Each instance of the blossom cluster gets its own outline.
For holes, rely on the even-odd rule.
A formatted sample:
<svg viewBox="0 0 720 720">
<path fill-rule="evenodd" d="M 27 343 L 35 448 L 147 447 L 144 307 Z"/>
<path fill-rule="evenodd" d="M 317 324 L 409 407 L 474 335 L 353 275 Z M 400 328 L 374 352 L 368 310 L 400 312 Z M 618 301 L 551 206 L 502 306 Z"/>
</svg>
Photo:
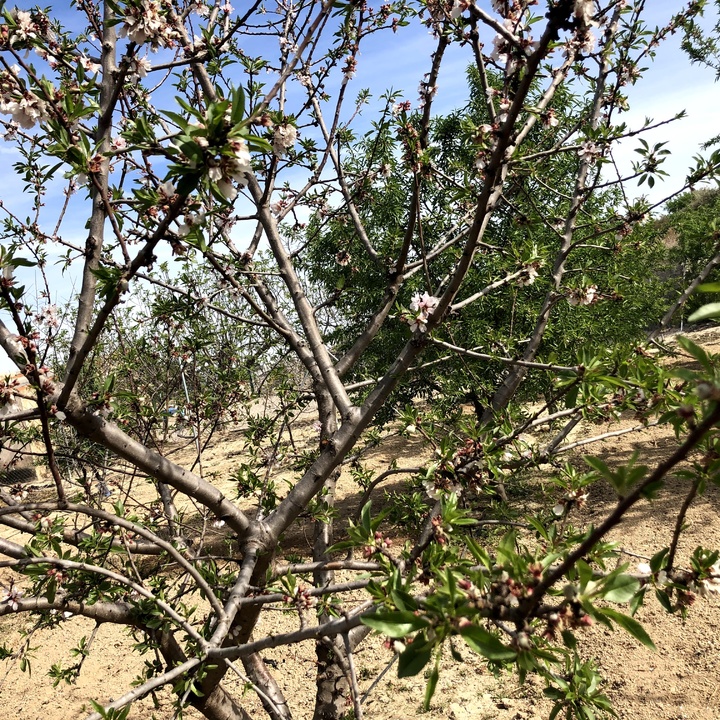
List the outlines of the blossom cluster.
<svg viewBox="0 0 720 720">
<path fill-rule="evenodd" d="M 289 123 L 284 123 L 275 128 L 273 136 L 273 152 L 276 157 L 280 158 L 294 145 L 297 139 L 297 130 L 295 126 Z"/>
<path fill-rule="evenodd" d="M 234 180 L 242 188 L 246 187 L 248 180 L 247 176 L 252 173 L 252 167 L 251 158 L 247 144 L 242 138 L 237 137 L 227 141 L 231 151 L 231 156 L 222 156 L 219 165 L 211 166 L 208 172 L 209 179 L 216 183 L 218 188 L 225 198 L 231 201 L 237 197 L 237 190 L 230 181 Z"/>
<path fill-rule="evenodd" d="M 151 63 L 147 57 L 132 56 L 132 57 L 126 59 L 127 63 L 127 80 L 130 82 L 135 82 L 147 76 L 152 68 Z"/>
<path fill-rule="evenodd" d="M 594 0 L 576 0 L 574 5 L 573 14 L 579 25 L 583 27 L 587 27 L 593 24 L 593 19 L 595 12 L 595 4 Z"/>
<path fill-rule="evenodd" d="M 592 51 L 595 45 L 596 39 L 592 30 L 598 23 L 593 20 L 595 13 L 595 0 L 576 0 L 573 9 L 573 15 L 576 22 L 577 28 L 576 46 L 579 51 L 588 53 Z"/>
<path fill-rule="evenodd" d="M 171 46 L 176 38 L 176 31 L 169 25 L 163 12 L 162 4 L 156 0 L 142 0 L 138 3 L 126 5 L 126 13 L 123 19 L 123 23 L 118 33 L 118 37 L 125 37 L 138 45 L 149 43 L 153 50 L 163 47 Z"/>
<path fill-rule="evenodd" d="M 515 280 L 519 286 L 528 286 L 533 284 L 539 275 L 538 269 L 540 265 L 537 263 L 531 263 L 522 268 L 523 274 Z"/>
<path fill-rule="evenodd" d="M 16 397 L 20 396 L 22 388 L 26 387 L 28 383 L 27 379 L 21 375 L 17 375 L 13 376 L 0 377 L 0 407 L 14 401 Z"/>
<path fill-rule="evenodd" d="M 27 11 L 14 8 L 8 14 L 9 22 L 0 27 L 0 47 L 19 48 L 27 48 L 39 39 L 52 40 L 54 39 L 47 16 L 39 10 Z"/>
<path fill-rule="evenodd" d="M 420 330 L 420 332 L 426 332 L 429 318 L 437 307 L 439 300 L 426 292 L 422 294 L 416 293 L 413 297 L 410 306 L 411 315 L 406 318 L 412 331 Z"/>
<path fill-rule="evenodd" d="M 432 500 L 437 500 L 450 493 L 454 493 L 457 497 L 461 496 L 463 488 L 459 483 L 448 478 L 436 474 L 431 478 L 427 478 L 421 481 L 428 497 Z"/>
<path fill-rule="evenodd" d="M 58 316 L 58 309 L 56 305 L 52 304 L 45 307 L 35 315 L 36 321 L 47 326 L 48 328 L 53 329 L 59 327 L 60 323 Z"/>
<path fill-rule="evenodd" d="M 425 74 L 424 78 L 420 81 L 418 91 L 419 95 L 418 104 L 419 108 L 424 108 L 425 104 L 433 98 L 437 93 L 438 89 L 438 85 L 431 85 L 429 82 L 429 74 Z"/>
<path fill-rule="evenodd" d="M 592 141 L 584 141 L 578 150 L 578 156 L 582 159 L 588 160 L 592 160 L 600 155 L 602 151 L 596 143 Z"/>
<path fill-rule="evenodd" d="M 376 530 L 372 538 L 368 543 L 363 550 L 363 556 L 366 558 L 371 558 L 374 554 L 388 550 L 392 544 L 392 540 L 384 536 L 382 532 Z"/>
<path fill-rule="evenodd" d="M 698 590 L 700 595 L 704 596 L 708 594 L 720 594 L 720 561 L 716 561 L 709 569 L 710 576 L 700 581 Z"/>
<path fill-rule="evenodd" d="M 493 39 L 493 49 L 490 55 L 490 59 L 499 65 L 505 67 L 506 71 L 509 75 L 513 74 L 516 68 L 516 61 L 511 53 L 512 45 L 504 34 L 497 33 Z M 503 26 L 511 36 L 517 36 L 517 42 L 526 56 L 531 55 L 538 47 L 538 42 L 532 39 L 532 37 L 525 34 L 529 31 L 529 27 L 519 22 L 514 17 L 509 17 L 503 21 Z"/>
<path fill-rule="evenodd" d="M 201 210 L 197 213 L 187 212 L 184 216 L 184 222 L 180 224 L 176 232 L 178 236 L 182 238 L 187 236 L 191 232 L 192 228 L 202 226 L 205 221 L 206 215 L 204 210 Z"/>
<path fill-rule="evenodd" d="M 0 113 L 12 115 L 12 121 L 24 129 L 32 129 L 36 124 L 47 121 L 49 117 L 47 103 L 34 93 L 22 87 L 18 78 L 19 68 L 12 66 L 10 70 L 0 73 Z"/>
<path fill-rule="evenodd" d="M 597 301 L 599 297 L 597 286 L 593 284 L 587 287 L 571 289 L 567 297 L 568 303 L 573 306 L 590 305 Z"/>
<path fill-rule="evenodd" d="M 650 564 L 646 562 L 638 563 L 637 568 L 638 572 L 653 579 L 656 586 L 662 587 L 671 582 L 685 584 L 688 590 L 681 593 L 681 598 L 687 604 L 692 604 L 692 593 L 696 593 L 702 597 L 706 597 L 710 594 L 720 595 L 720 559 L 707 569 L 708 576 L 698 580 L 695 572 L 691 573 L 687 571 L 674 571 L 669 574 L 663 568 L 654 574 Z"/>
<path fill-rule="evenodd" d="M 584 507 L 590 494 L 586 491 L 581 489 L 577 489 L 571 491 L 558 503 L 553 508 L 553 514 L 559 517 L 563 516 L 574 506 L 580 508 Z"/>
</svg>

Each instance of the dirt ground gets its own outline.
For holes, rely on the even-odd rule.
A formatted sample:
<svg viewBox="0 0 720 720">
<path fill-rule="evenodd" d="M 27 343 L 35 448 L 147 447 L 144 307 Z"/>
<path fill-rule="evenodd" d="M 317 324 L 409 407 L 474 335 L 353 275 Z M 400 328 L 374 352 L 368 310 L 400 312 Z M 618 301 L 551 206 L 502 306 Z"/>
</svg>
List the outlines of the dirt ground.
<svg viewBox="0 0 720 720">
<path fill-rule="evenodd" d="M 666 614 L 650 594 L 637 616 L 653 638 L 658 651 L 648 650 L 626 634 L 594 626 L 584 632 L 581 643 L 583 655 L 597 660 L 608 682 L 605 688 L 622 720 L 719 720 L 720 712 L 720 597 L 698 598 L 687 621 Z M 0 663 L 0 720 L 67 720 L 84 717 L 91 710 L 89 698 L 105 702 L 126 692 L 142 668 L 144 658 L 130 651 L 135 641 L 124 630 L 106 623 L 97 628 L 91 651 L 75 684 L 53 686 L 46 673 L 57 662 L 67 667 L 76 662 L 69 650 L 95 630 L 93 621 L 71 617 L 53 631 L 41 631 L 31 635 L 30 672 L 21 672 L 18 661 L 6 660 Z M 363 706 L 366 720 L 406 720 L 420 716 L 429 720 L 540 720 L 548 717 L 550 705 L 543 698 L 541 684 L 532 678 L 521 688 L 511 676 L 494 677 L 468 652 L 464 652 L 466 663 L 456 665 L 447 657 L 430 712 L 424 714 L 421 707 L 425 682 L 423 676 L 399 681 L 393 666 L 375 686 Z M 672 514 L 687 489 L 682 481 L 672 479 L 656 500 L 638 505 L 611 535 L 628 554 L 627 561 L 635 563 L 668 543 L 672 529 Z M 313 644 L 307 643 L 264 653 L 265 662 L 272 666 L 298 720 L 312 718 L 315 668 Z M 720 494 L 714 485 L 691 505 L 679 551 L 680 565 L 697 545 L 720 549 Z M 647 464 L 666 456 L 677 444 L 670 428 L 652 428 L 641 436 L 630 433 L 593 446 L 592 451 L 611 463 L 627 460 L 635 449 L 641 450 Z M 364 694 L 394 657 L 379 638 L 370 636 L 356 656 L 360 689 Z M 211 447 L 204 457 L 204 472 L 216 472 L 221 479 L 237 458 L 241 441 L 231 437 Z M 129 718 L 167 720 L 174 716 L 168 691 L 134 705 Z M 0 641 L 13 650 L 33 626 L 33 619 L 24 614 L 0 619 Z M 610 489 L 595 488 L 582 512 L 584 522 L 598 522 L 615 503 Z M 295 629 L 296 617 L 279 609 L 267 611 L 254 637 Z M 376 465 L 386 467 L 388 458 L 397 457 L 401 465 L 417 459 L 417 449 L 411 441 L 384 445 L 375 456 Z M 287 541 L 286 551 L 293 559 L 309 555 L 311 531 L 309 523 Z M 349 509 L 356 503 L 357 485 L 343 475 L 339 484 L 340 504 Z M 694 337 L 710 351 L 720 353 L 720 332 L 707 331 Z M 633 424 L 630 420 L 609 426 L 581 428 L 578 433 L 609 431 Z M 251 691 L 246 694 L 248 711 L 254 716 L 264 716 Z M 242 692 L 243 682 L 239 677 L 229 682 Z M 194 720 L 201 715 L 189 709 L 183 717 Z"/>
</svg>

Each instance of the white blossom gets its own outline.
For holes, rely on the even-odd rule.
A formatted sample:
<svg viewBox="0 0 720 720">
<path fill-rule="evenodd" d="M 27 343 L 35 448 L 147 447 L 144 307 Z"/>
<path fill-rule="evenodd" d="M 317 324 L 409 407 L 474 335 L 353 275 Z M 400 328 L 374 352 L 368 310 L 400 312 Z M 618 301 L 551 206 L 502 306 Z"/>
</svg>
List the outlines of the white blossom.
<svg viewBox="0 0 720 720">
<path fill-rule="evenodd" d="M 16 9 L 10 12 L 11 17 L 16 21 L 16 27 L 12 28 L 11 34 L 9 38 L 9 43 L 12 47 L 17 41 L 26 41 L 37 37 L 37 28 L 32 19 L 30 12 Z"/>
<path fill-rule="evenodd" d="M 708 593 L 713 594 L 720 594 L 720 561 L 718 561 L 709 568 L 710 577 L 701 580 L 698 589 L 700 595 L 705 597 Z"/>
<path fill-rule="evenodd" d="M 39 312 L 35 317 L 38 322 L 47 325 L 48 328 L 55 328 L 59 327 L 60 323 L 57 313 L 58 313 L 58 309 L 56 305 L 48 305 Z"/>
<path fill-rule="evenodd" d="M 160 196 L 166 200 L 171 200 L 175 193 L 175 187 L 173 183 L 169 180 L 164 183 L 158 186 L 158 192 Z"/>
<path fill-rule="evenodd" d="M 190 232 L 192 228 L 203 224 L 205 220 L 205 212 L 201 210 L 197 214 L 193 213 L 186 213 L 184 217 L 184 223 L 180 224 L 176 232 L 179 237 L 186 237 Z"/>
<path fill-rule="evenodd" d="M 600 154 L 600 150 L 598 146 L 595 142 L 587 140 L 589 141 L 584 141 L 578 151 L 578 156 L 583 159 L 592 159 Z"/>
<path fill-rule="evenodd" d="M 587 27 L 593 24 L 592 18 L 594 17 L 595 11 L 595 7 L 594 0 L 576 0 L 575 2 L 573 14 L 576 19 L 581 26 Z"/>
<path fill-rule="evenodd" d="M 44 101 L 32 92 L 28 91 L 17 97 L 8 100 L 7 96 L 0 97 L 0 112 L 12 115 L 12 119 L 21 127 L 25 129 L 32 129 L 39 122 L 45 122 L 48 118 L 47 107 Z"/>
<path fill-rule="evenodd" d="M 227 200 L 232 202 L 237 196 L 238 192 L 229 179 L 223 179 L 218 180 L 217 185 L 218 189 L 220 192 Z"/>
<path fill-rule="evenodd" d="M 273 136 L 273 151 L 276 157 L 280 157 L 286 153 L 288 149 L 294 145 L 297 139 L 297 130 L 294 125 L 287 123 L 276 126 Z"/>
<path fill-rule="evenodd" d="M 529 265 L 523 268 L 523 274 L 517 280 L 518 285 L 525 286 L 532 285 L 539 274 L 537 268 L 533 265 Z"/>
<path fill-rule="evenodd" d="M 234 179 L 242 188 L 248 184 L 247 176 L 252 173 L 251 157 L 246 142 L 241 138 L 233 138 L 228 142 L 234 154 L 230 157 L 224 156 L 220 159 L 219 164 L 209 167 L 208 172 L 209 179 L 217 184 L 219 191 L 229 200 L 234 200 L 237 195 L 237 191 L 231 184 Z"/>
<path fill-rule="evenodd" d="M 583 41 L 580 46 L 580 50 L 586 53 L 590 53 L 594 49 L 596 42 L 596 37 L 593 31 L 589 27 L 584 34 Z"/>
<path fill-rule="evenodd" d="M 598 289 L 596 285 L 592 285 L 584 288 L 579 288 L 571 290 L 567 298 L 568 303 L 572 306 L 589 305 L 597 300 L 598 293 Z"/>
<path fill-rule="evenodd" d="M 144 0 L 136 6 L 126 5 L 126 14 L 123 19 L 123 24 L 118 33 L 118 37 L 126 37 L 139 46 L 149 41 L 152 48 L 165 47 L 172 38 L 173 32 L 161 12 L 161 4 L 155 0 Z"/>
<path fill-rule="evenodd" d="M 152 68 L 150 60 L 146 57 L 138 58 L 140 57 L 134 57 L 129 60 L 128 67 L 127 77 L 129 81 L 136 81 L 145 77 L 146 77 Z"/>
<path fill-rule="evenodd" d="M 101 65 L 93 61 L 89 58 L 83 54 L 78 57 L 79 63 L 86 71 L 94 74 L 98 73 L 101 69 Z"/>
<path fill-rule="evenodd" d="M 473 5 L 473 0 L 454 0 L 454 5 L 450 12 L 450 17 L 454 20 L 458 20 L 461 16 L 469 7 Z"/>
<path fill-rule="evenodd" d="M 459 497 L 462 495 L 462 488 L 458 483 L 452 482 L 446 487 L 437 487 L 433 479 L 428 479 L 423 481 L 423 486 L 429 498 L 433 500 L 441 499 L 439 498 L 450 493 L 455 493 Z"/>
<path fill-rule="evenodd" d="M 499 104 L 499 110 L 498 121 L 502 123 L 506 122 L 508 118 L 508 112 L 510 108 L 511 104 L 510 100 L 508 98 L 504 98 Z"/>
</svg>

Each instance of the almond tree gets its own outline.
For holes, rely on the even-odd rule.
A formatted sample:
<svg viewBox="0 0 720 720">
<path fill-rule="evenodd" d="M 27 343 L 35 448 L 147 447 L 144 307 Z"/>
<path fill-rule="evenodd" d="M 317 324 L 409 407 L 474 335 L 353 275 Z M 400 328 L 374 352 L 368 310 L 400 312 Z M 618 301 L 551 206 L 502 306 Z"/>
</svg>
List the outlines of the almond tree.
<svg viewBox="0 0 720 720">
<path fill-rule="evenodd" d="M 2 106 L 6 142 L 15 142 L 30 210 L 4 206 L 1 346 L 36 393 L 37 407 L 5 418 L 15 432 L 34 419 L 56 495 L 42 501 L 15 490 L 1 492 L 0 524 L 28 533 L 26 545 L 0 539 L 8 574 L 0 613 L 64 611 L 135 628 L 159 659 L 135 687 L 111 702 L 103 697 L 91 717 L 121 717 L 135 700 L 166 684 L 210 719 L 250 717 L 241 697 L 226 689 L 227 673 L 247 679 L 271 718 L 290 718 L 294 707 L 259 654 L 266 648 L 316 640 L 316 718 L 363 717 L 353 653 L 373 627 L 398 641 L 400 676 L 416 674 L 432 661 L 426 704 L 435 690 L 443 648 L 457 636 L 492 665 L 541 673 L 558 712 L 584 718 L 610 711 L 590 666 L 579 661 L 573 632 L 594 620 L 623 627 L 648 645 L 653 641 L 632 617 L 594 600 L 638 604 L 651 585 L 669 610 L 686 610 L 694 590 L 716 590 L 719 555 L 699 549 L 686 569 L 675 558 L 686 507 L 716 471 L 716 424 L 720 418 L 715 364 L 697 347 L 686 343 L 703 368 L 676 380 L 643 351 L 586 353 L 576 365 L 561 365 L 541 356 L 544 336 L 564 302 L 579 311 L 602 302 L 603 291 L 591 279 L 576 281 L 574 253 L 592 243 L 603 256 L 653 209 L 627 200 L 608 218 L 593 214 L 592 194 L 609 186 L 662 175 L 663 148 L 644 145 L 630 178 L 612 173 L 614 143 L 642 132 L 615 120 L 657 44 L 701 4 L 693 2 L 665 27 L 646 33 L 643 2 L 577 0 L 493 1 L 492 10 L 471 2 L 368 5 L 328 2 L 253 4 L 234 10 L 229 3 L 83 2 L 57 19 L 40 10 L 6 9 L 2 29 Z M 436 458 L 416 469 L 435 504 L 410 546 L 395 554 L 366 500 L 382 480 L 408 469 L 392 467 L 377 477 L 362 476 L 362 447 L 378 438 L 373 422 L 387 414 L 399 382 L 422 366 L 430 344 L 475 363 L 497 362 L 503 369 L 480 422 L 451 433 L 409 408 L 399 420 L 424 435 Z M 589 474 L 568 467 L 560 474 L 561 500 L 550 513 L 527 519 L 539 543 L 511 531 L 497 547 L 484 547 L 462 530 L 478 523 L 457 500 L 475 487 L 507 487 L 513 473 L 572 449 L 564 439 L 582 416 L 615 414 L 629 407 L 649 422 L 674 422 L 680 441 L 673 455 L 653 469 L 635 464 L 614 470 L 591 458 Z M 433 33 L 434 49 L 421 73 L 419 104 L 391 93 L 370 132 L 365 162 L 350 173 L 346 161 L 369 94 L 347 98 L 369 37 L 381 32 L 402 51 L 403 37 L 423 24 Z M 635 503 L 659 491 L 664 476 L 701 447 L 670 541 L 638 576 L 605 569 L 613 549 L 601 541 Z M 209 384 L 216 396 L 243 359 L 258 368 L 253 376 L 277 398 L 263 418 L 251 404 L 230 409 L 245 429 L 253 459 L 234 474 L 239 498 L 228 497 L 201 461 L 211 415 L 199 389 Z M 467 126 L 463 142 L 475 163 L 461 176 L 437 164 L 430 128 L 441 69 L 450 45 L 461 46 L 480 81 L 488 122 Z M 147 427 L 170 410 L 143 387 L 166 393 L 170 366 L 185 352 L 170 340 L 216 335 L 220 349 L 193 388 L 197 453 L 191 467 L 179 462 Z M 542 275 L 545 289 L 529 339 L 518 353 L 456 346 L 451 330 L 488 295 L 512 283 L 525 288 Z M 358 284 L 318 298 L 306 260 L 333 222 L 351 228 L 353 248 L 338 246 L 332 262 L 352 268 L 356 252 L 371 269 L 373 306 L 342 342 L 333 341 Z M 535 184 L 555 200 L 533 216 L 553 241 L 530 256 L 487 242 L 497 211 L 513 212 L 513 188 Z M 62 248 L 81 285 L 66 315 L 35 301 L 19 281 L 19 267 L 35 266 L 55 294 L 47 263 L 50 246 Z M 315 412 L 320 438 L 285 490 L 273 481 L 273 469 L 303 406 Z M 611 514 L 590 533 L 575 531 L 567 518 L 599 476 L 613 484 L 620 500 Z M 286 566 L 275 562 L 280 539 L 309 510 L 316 516 L 312 562 Z M 509 406 L 527 372 L 550 373 L 554 413 L 511 414 Z M 335 538 L 335 489 L 340 470 L 351 463 L 360 480 L 357 518 Z M 393 173 L 405 177 L 402 211 L 381 220 L 367 212 L 368 197 Z M 299 630 L 265 637 L 252 636 L 265 606 L 282 602 L 297 609 Z M 111 503 L 76 475 L 89 467 L 110 468 L 123 500 Z M 468 289 L 467 276 L 485 252 L 506 258 L 485 287 Z M 365 362 L 387 331 L 404 338 L 379 373 Z M 232 551 L 218 558 L 208 550 L 210 525 L 226 528 Z M 558 155 L 568 159 L 567 193 L 554 186 L 546 165 Z M 151 477 L 158 504 L 151 506 L 120 478 Z M 521 434 L 549 424 L 554 433 L 544 447 L 521 447 Z M 153 373 L 121 348 L 141 340 L 158 369 Z M 555 123 L 559 95 L 575 104 L 574 123 Z M 717 156 L 694 167 L 689 185 L 714 175 Z M 58 450 L 69 435 L 79 443 L 72 467 Z M 148 572 L 143 556 L 162 557 L 174 572 Z M 115 371 L 97 360 L 116 342 Z M 229 320 L 238 329 L 229 346 L 218 341 Z M 77 214 L 88 220 L 83 242 L 74 239 Z M 15 377 L 0 384 L 3 401 L 12 400 Z M 344 600 L 346 591 L 368 589 L 365 601 Z M 359 574 L 352 582 L 334 578 L 338 569 Z M 178 272 L 158 269 L 171 256 Z M 583 694 L 572 683 L 596 688 Z"/>
</svg>

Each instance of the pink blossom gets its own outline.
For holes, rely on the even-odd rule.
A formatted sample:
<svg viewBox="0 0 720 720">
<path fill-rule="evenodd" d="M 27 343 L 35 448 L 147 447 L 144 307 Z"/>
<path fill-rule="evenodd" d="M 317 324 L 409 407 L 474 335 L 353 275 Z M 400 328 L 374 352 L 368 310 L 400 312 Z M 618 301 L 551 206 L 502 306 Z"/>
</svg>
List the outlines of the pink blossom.
<svg viewBox="0 0 720 720">
<path fill-rule="evenodd" d="M 10 580 L 10 586 L 6 588 L 2 587 L 2 595 L 0 595 L 0 602 L 7 603 L 15 611 L 17 611 L 19 607 L 19 601 L 24 595 L 24 591 L 14 585 L 14 581 Z"/>
<path fill-rule="evenodd" d="M 56 305 L 48 305 L 39 312 L 35 317 L 38 322 L 45 324 L 51 329 L 59 327 L 60 323 L 57 315 L 58 309 Z"/>
<path fill-rule="evenodd" d="M 421 295 L 417 292 L 413 297 L 410 305 L 410 309 L 413 314 L 408 319 L 412 332 L 419 329 L 421 333 L 427 331 L 427 324 L 429 317 L 437 307 L 439 300 L 426 292 Z"/>
</svg>

